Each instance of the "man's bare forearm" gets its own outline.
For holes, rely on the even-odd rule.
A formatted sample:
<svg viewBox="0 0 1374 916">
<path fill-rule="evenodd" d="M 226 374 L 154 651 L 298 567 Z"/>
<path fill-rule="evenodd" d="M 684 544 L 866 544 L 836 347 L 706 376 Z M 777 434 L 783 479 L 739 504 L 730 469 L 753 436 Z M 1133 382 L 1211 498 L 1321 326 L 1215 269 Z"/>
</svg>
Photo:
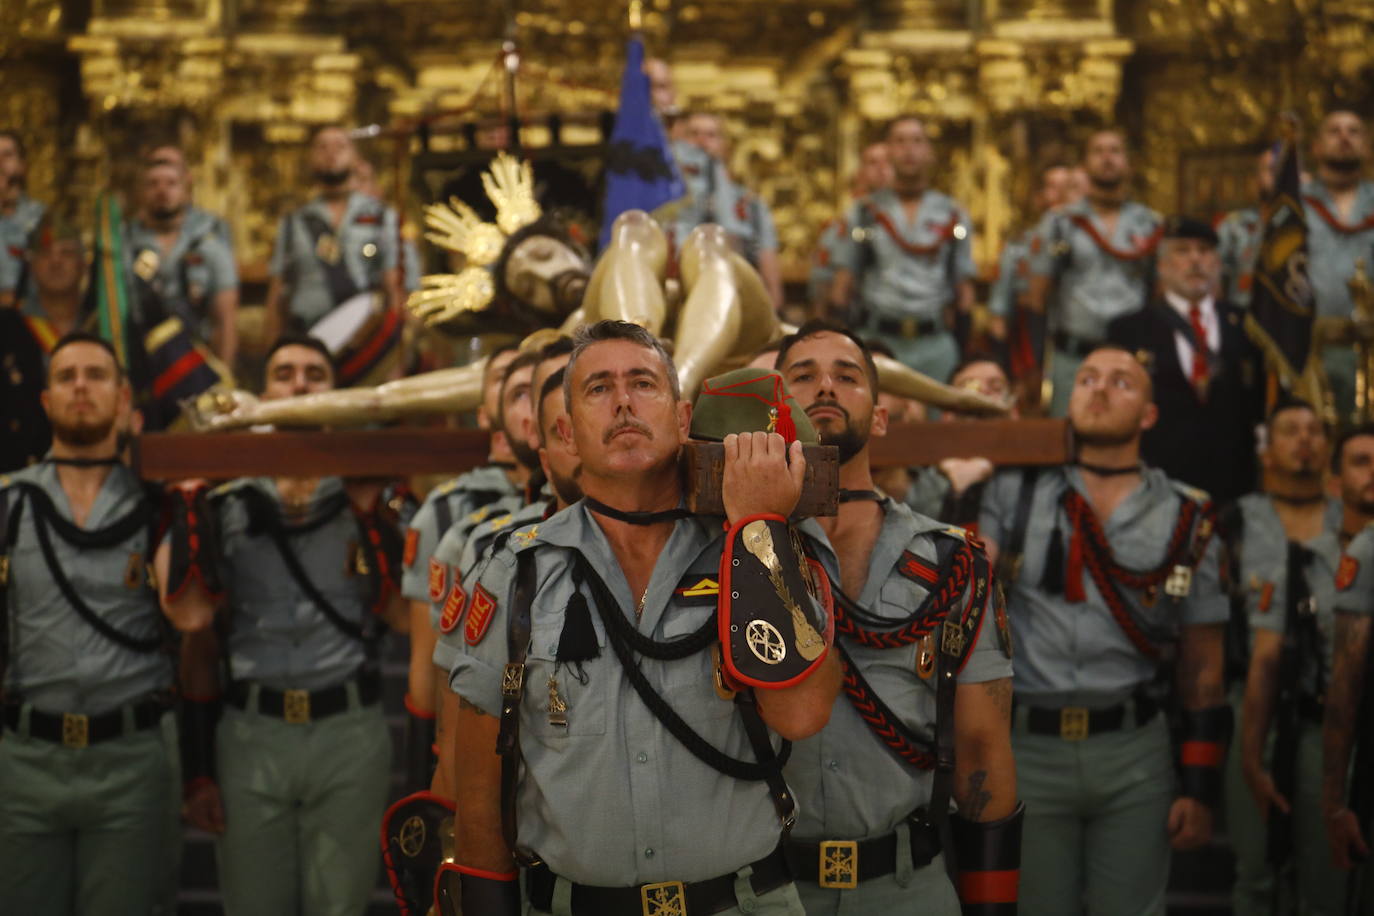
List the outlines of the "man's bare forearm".
<svg viewBox="0 0 1374 916">
<path fill-rule="evenodd" d="M 1269 631 L 1257 630 L 1247 678 L 1241 720 L 1241 741 L 1242 761 L 1247 765 L 1262 765 L 1264 745 L 1272 720 L 1277 681 L 1281 636 Z"/>
<path fill-rule="evenodd" d="M 969 821 L 996 821 L 1012 813 L 1016 806 L 1015 766 L 1010 743 L 1010 722 L 1013 693 L 1010 679 L 1000 679 L 983 683 L 960 685 L 956 696 L 955 733 L 956 752 L 953 794 L 959 806 L 959 815 Z"/>
<path fill-rule="evenodd" d="M 1323 805 L 1328 813 L 1345 807 L 1347 798 L 1347 774 L 1357 726 L 1366 673 L 1364 669 L 1371 624 L 1370 616 L 1337 613 L 1333 645 L 1333 664 L 1330 681 L 1327 688 L 1323 724 Z"/>
<path fill-rule="evenodd" d="M 495 750 L 499 724 L 498 719 L 460 696 L 458 700 L 452 742 L 455 752 L 452 775 L 458 813 L 455 829 L 455 859 L 462 866 L 497 873 L 507 873 L 515 869 L 513 857 L 506 844 L 502 829 L 500 759 Z"/>
<path fill-rule="evenodd" d="M 1176 681 L 1180 703 L 1185 709 L 1196 710 L 1219 706 L 1225 703 L 1223 650 L 1224 630 L 1222 624 L 1210 625 L 1194 625 L 1183 627 Z"/>
</svg>

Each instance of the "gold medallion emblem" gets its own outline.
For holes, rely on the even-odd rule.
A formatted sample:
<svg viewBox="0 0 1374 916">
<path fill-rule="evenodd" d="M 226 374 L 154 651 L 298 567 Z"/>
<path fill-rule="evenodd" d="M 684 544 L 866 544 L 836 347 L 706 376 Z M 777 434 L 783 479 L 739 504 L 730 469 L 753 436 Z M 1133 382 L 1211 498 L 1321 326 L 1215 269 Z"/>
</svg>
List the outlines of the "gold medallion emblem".
<svg viewBox="0 0 1374 916">
<path fill-rule="evenodd" d="M 745 632 L 746 643 L 752 654 L 765 664 L 774 665 L 781 663 L 786 657 L 787 649 L 780 631 L 768 621 L 761 619 L 756 619 L 749 622 Z"/>
<path fill-rule="evenodd" d="M 339 262 L 341 252 L 337 237 L 331 233 L 326 232 L 319 237 L 316 247 L 317 257 L 323 262 L 332 266 Z"/>
<path fill-rule="evenodd" d="M 146 282 L 150 282 L 156 276 L 160 263 L 159 255 L 151 249 L 145 249 L 137 255 L 133 267 L 134 273 Z"/>
<path fill-rule="evenodd" d="M 405 821 L 398 833 L 398 843 L 401 850 L 407 857 L 414 858 L 422 851 L 426 836 L 426 826 L 424 821 L 419 815 L 413 815 Z"/>
</svg>

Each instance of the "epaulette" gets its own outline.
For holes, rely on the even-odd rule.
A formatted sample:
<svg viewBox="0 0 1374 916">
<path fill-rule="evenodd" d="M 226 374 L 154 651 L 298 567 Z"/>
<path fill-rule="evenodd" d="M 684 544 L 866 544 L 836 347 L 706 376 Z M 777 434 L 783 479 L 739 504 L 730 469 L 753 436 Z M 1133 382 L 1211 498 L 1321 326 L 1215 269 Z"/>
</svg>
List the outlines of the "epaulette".
<svg viewBox="0 0 1374 916">
<path fill-rule="evenodd" d="M 508 512 L 503 515 L 492 518 L 487 523 L 489 530 L 496 532 L 501 530 L 509 525 L 513 517 L 514 513 Z"/>
<path fill-rule="evenodd" d="M 247 478 L 240 478 L 220 485 L 210 490 L 207 495 L 207 499 L 214 500 L 223 499 L 237 490 L 249 485 Z"/>
<path fill-rule="evenodd" d="M 461 478 L 452 478 L 436 486 L 432 492 L 433 497 L 440 497 L 448 495 L 456 490 L 460 482 Z"/>
<path fill-rule="evenodd" d="M 1206 491 L 1177 480 L 1171 479 L 1169 481 L 1174 490 L 1183 498 L 1202 505 L 1210 503 L 1211 499 L 1209 495 Z"/>
<path fill-rule="evenodd" d="M 529 525 L 503 529 L 498 532 L 497 539 L 493 545 L 493 550 L 498 549 L 502 543 L 509 543 L 511 551 L 518 553 L 539 542 L 539 534 L 540 522 Z"/>
<path fill-rule="evenodd" d="M 474 526 L 480 524 L 487 519 L 491 512 L 491 506 L 484 506 L 468 514 L 468 523 Z"/>
</svg>

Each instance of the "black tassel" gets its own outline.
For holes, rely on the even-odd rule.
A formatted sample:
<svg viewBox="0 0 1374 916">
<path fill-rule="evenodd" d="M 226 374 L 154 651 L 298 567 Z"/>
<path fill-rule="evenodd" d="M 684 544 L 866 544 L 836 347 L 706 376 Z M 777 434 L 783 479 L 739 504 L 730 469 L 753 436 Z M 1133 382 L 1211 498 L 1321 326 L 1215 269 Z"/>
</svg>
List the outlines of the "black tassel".
<svg viewBox="0 0 1374 916">
<path fill-rule="evenodd" d="M 1065 566 L 1065 557 L 1062 533 L 1056 518 L 1056 524 L 1047 547 L 1046 558 L 1041 584 L 1042 590 L 1050 594 L 1062 594 L 1064 590 Z"/>
<path fill-rule="evenodd" d="M 578 589 L 569 600 L 565 613 L 565 620 L 559 639 L 556 660 L 561 663 L 573 664 L 593 659 L 599 656 L 600 649 L 586 600 Z"/>
</svg>

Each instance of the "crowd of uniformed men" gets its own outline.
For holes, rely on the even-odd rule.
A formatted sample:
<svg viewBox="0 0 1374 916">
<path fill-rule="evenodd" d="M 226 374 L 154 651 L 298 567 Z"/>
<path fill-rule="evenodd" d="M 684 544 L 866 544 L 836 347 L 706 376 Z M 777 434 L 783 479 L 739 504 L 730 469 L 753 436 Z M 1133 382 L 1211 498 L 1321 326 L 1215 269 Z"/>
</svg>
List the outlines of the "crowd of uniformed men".
<svg viewBox="0 0 1374 916">
<path fill-rule="evenodd" d="M 35 435 L 35 413 L 51 428 L 51 446 L 0 481 L 0 671 L 0 910 L 10 914 L 170 912 L 183 821 L 215 834 L 220 887 L 229 914 L 359 914 L 376 879 L 392 751 L 380 708 L 378 643 L 388 625 L 411 638 L 409 779 L 457 806 L 452 852 L 435 885 L 441 908 L 468 913 L 1009 913 L 1162 914 L 1172 852 L 1206 844 L 1221 821 L 1235 853 L 1234 911 L 1340 913 L 1373 898 L 1358 879 L 1371 828 L 1355 772 L 1374 590 L 1374 426 L 1328 427 L 1318 404 L 1263 398 L 1263 361 L 1240 332 L 1262 228 L 1257 210 L 1211 221 L 1163 217 L 1130 199 L 1130 158 L 1122 132 L 1093 132 L 1079 162 L 1045 166 L 1030 229 L 1007 245 L 980 321 L 967 212 L 929 184 L 936 154 L 920 120 L 899 117 L 864 154 L 852 205 L 819 239 L 811 284 L 814 319 L 745 368 L 680 392 L 671 355 L 638 326 L 601 321 L 539 350 L 490 355 L 478 421 L 491 432 L 490 463 L 431 489 L 418 510 L 404 487 L 307 474 L 151 489 L 125 466 L 122 448 L 135 423 L 126 373 L 108 342 L 82 329 L 79 232 L 25 195 L 22 136 L 0 131 L 0 281 L 9 376 L 37 372 L 42 396 L 5 433 Z M 264 399 L 328 390 L 338 379 L 329 349 L 303 331 L 358 291 L 381 290 L 394 306 L 413 283 L 389 207 L 356 186 L 357 154 L 345 130 L 323 128 L 309 146 L 317 196 L 282 220 L 272 260 Z M 925 468 L 872 468 L 869 443 L 923 408 L 879 392 L 874 351 L 999 399 L 1052 382 L 1045 411 L 1069 417 L 1077 453 L 1066 466 L 998 469 L 976 455 Z M 165 146 L 146 154 L 124 242 L 141 306 L 180 316 L 227 361 L 235 359 L 238 282 L 226 223 L 192 205 L 185 157 Z M 1333 111 L 1316 130 L 1305 191 L 1310 275 L 1320 316 L 1349 320 L 1355 262 L 1374 255 L 1374 184 L 1362 180 L 1369 144 L 1359 116 Z M 724 170 L 720 121 L 703 115 L 674 125 L 711 175 L 700 212 L 724 223 L 781 302 L 775 235 L 765 207 Z M 691 440 L 722 441 L 724 519 L 688 513 L 679 466 Z M 839 446 L 839 514 L 788 522 L 803 487 L 803 443 Z M 1339 408 L 1353 397 L 1352 348 L 1336 341 L 1325 354 Z M 1043 353 L 1016 339 L 1022 318 L 1049 316 Z M 1256 184 L 1272 187 L 1272 156 L 1264 156 Z"/>
</svg>

